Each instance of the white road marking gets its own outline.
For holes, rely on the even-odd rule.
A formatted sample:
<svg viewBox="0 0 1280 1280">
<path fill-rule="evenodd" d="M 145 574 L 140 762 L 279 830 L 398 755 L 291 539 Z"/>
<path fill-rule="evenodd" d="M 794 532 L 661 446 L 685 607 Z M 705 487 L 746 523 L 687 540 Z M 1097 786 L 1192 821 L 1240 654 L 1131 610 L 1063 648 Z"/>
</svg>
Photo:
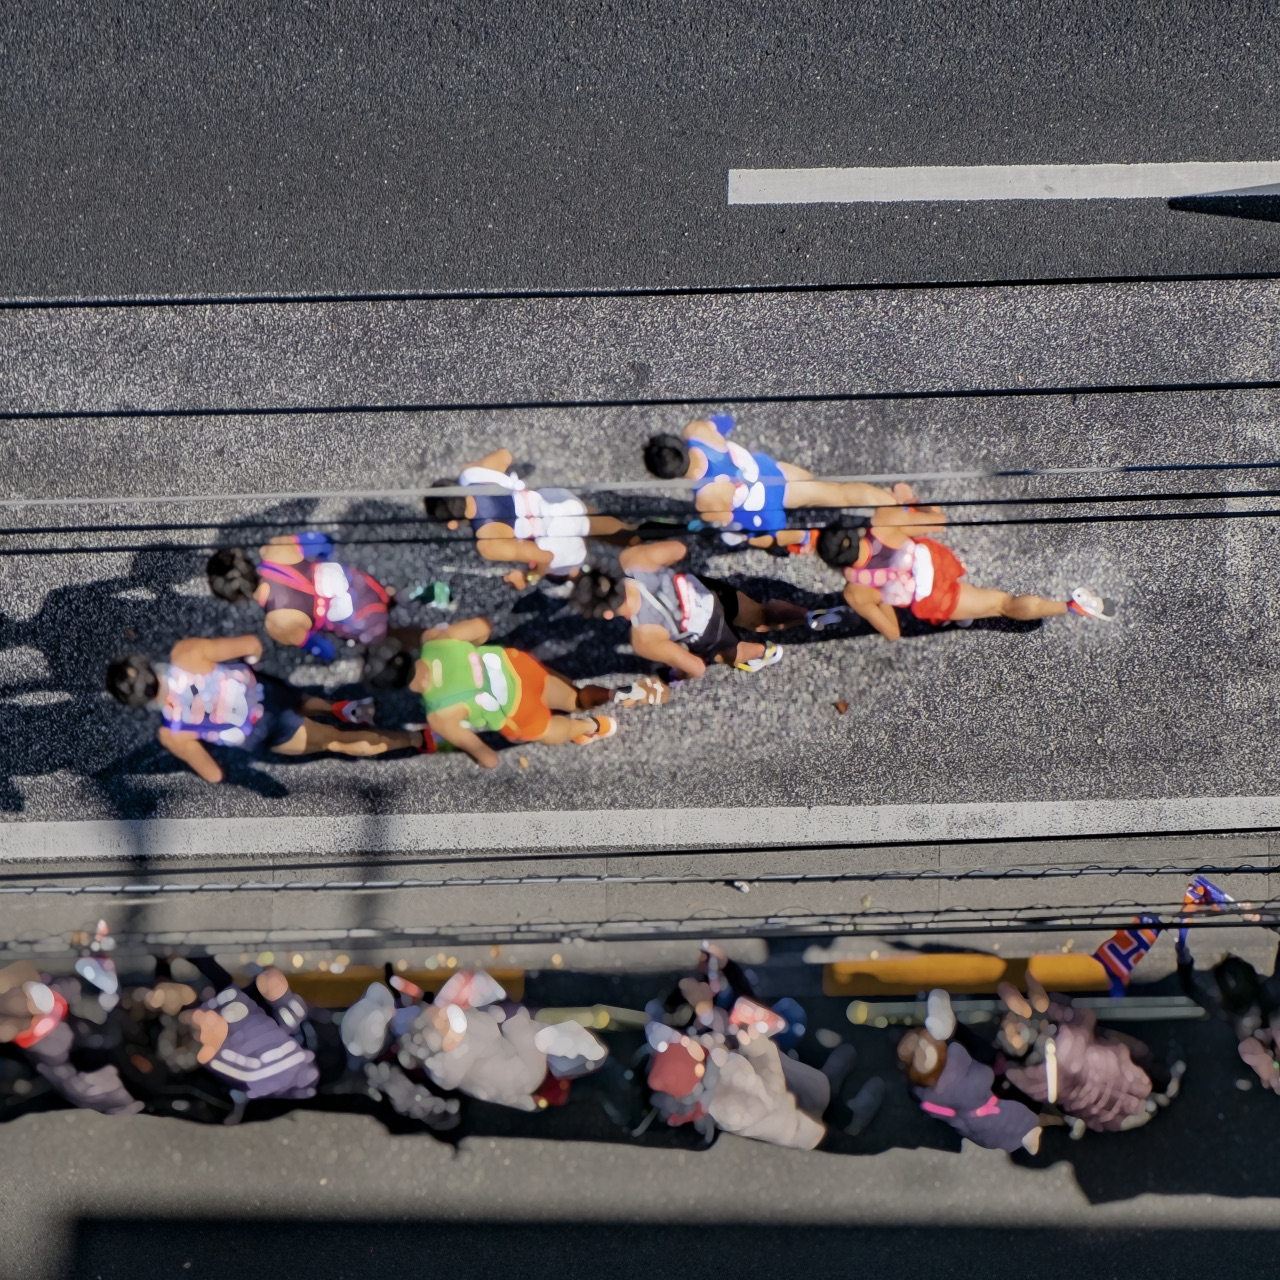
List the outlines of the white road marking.
<svg viewBox="0 0 1280 1280">
<path fill-rule="evenodd" d="M 439 853 L 666 850 L 826 845 L 844 843 L 884 844 L 966 840 L 1047 839 L 1110 835 L 1280 829 L 1280 796 L 779 808 L 455 813 L 329 817 L 221 818 L 0 823 L 0 861 L 158 857 L 273 856 L 340 854 Z"/>
<path fill-rule="evenodd" d="M 1279 194 L 1280 161 L 1066 165 L 952 166 L 837 168 L 731 169 L 728 173 L 728 203 L 732 205 L 938 201 L 1145 199 L 1165 199 L 1196 195 Z"/>
</svg>

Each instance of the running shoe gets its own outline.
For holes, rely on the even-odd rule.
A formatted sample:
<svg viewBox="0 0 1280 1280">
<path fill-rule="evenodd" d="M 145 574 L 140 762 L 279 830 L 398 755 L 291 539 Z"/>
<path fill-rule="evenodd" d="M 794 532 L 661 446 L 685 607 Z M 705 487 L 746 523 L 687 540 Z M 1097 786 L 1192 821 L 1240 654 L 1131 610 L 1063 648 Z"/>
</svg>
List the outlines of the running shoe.
<svg viewBox="0 0 1280 1280">
<path fill-rule="evenodd" d="M 636 679 L 629 688 L 615 690 L 612 701 L 622 706 L 630 708 L 641 705 L 662 705 L 670 701 L 671 693 L 669 685 L 656 677 L 644 676 Z"/>
<path fill-rule="evenodd" d="M 1100 596 L 1088 588 L 1078 587 L 1072 591 L 1068 609 L 1080 615 L 1106 621 L 1114 621 L 1117 611 L 1115 603 Z"/>
<path fill-rule="evenodd" d="M 373 697 L 363 698 L 338 701 L 332 704 L 332 714 L 343 722 L 355 725 L 372 725 L 375 717 L 375 706 Z"/>
<path fill-rule="evenodd" d="M 783 647 L 771 641 L 765 644 L 765 652 L 763 656 L 734 664 L 736 670 L 751 673 L 755 673 L 782 660 L 783 654 Z"/>
<path fill-rule="evenodd" d="M 821 631 L 829 627 L 838 625 L 849 620 L 853 611 L 846 606 L 836 606 L 825 609 L 817 609 L 808 611 L 806 615 L 806 624 L 812 631 Z"/>
<path fill-rule="evenodd" d="M 585 737 L 572 740 L 579 745 L 585 745 L 614 736 L 618 730 L 618 723 L 614 717 L 606 715 L 596 714 L 592 717 L 598 726 L 595 732 Z"/>
</svg>

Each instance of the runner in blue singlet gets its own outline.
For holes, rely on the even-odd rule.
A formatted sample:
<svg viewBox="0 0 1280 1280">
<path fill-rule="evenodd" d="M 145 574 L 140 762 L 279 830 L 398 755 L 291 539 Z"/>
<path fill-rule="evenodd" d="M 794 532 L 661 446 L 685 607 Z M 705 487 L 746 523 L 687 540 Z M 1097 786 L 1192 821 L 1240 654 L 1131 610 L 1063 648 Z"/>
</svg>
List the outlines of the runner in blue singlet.
<svg viewBox="0 0 1280 1280">
<path fill-rule="evenodd" d="M 788 528 L 789 511 L 796 508 L 890 506 L 914 500 L 908 485 L 896 485 L 893 492 L 864 482 L 835 482 L 815 479 L 810 471 L 762 453 L 753 453 L 727 439 L 735 424 L 731 415 L 716 415 L 690 423 L 680 436 L 660 435 L 651 438 L 644 452 L 648 471 L 664 479 L 689 479 L 695 486 L 695 504 L 702 519 L 746 540 L 755 547 L 785 546 L 807 555 L 816 546 L 816 532 Z"/>
</svg>

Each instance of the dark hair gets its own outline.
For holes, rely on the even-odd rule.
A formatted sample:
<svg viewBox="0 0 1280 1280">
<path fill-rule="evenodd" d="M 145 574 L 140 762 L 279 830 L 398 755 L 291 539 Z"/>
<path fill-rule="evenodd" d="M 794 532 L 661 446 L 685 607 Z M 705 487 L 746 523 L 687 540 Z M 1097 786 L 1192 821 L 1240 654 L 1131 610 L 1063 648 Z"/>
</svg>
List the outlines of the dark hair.
<svg viewBox="0 0 1280 1280">
<path fill-rule="evenodd" d="M 865 526 L 850 526 L 838 523 L 834 523 L 825 527 L 818 536 L 817 551 L 822 561 L 833 568 L 841 569 L 855 564 L 859 557 L 861 539 Z"/>
<path fill-rule="evenodd" d="M 376 690 L 388 691 L 402 689 L 410 683 L 415 665 L 415 656 L 393 637 L 388 637 L 368 647 L 363 666 L 363 682 Z"/>
<path fill-rule="evenodd" d="M 119 702 L 133 709 L 140 709 L 156 698 L 159 691 L 159 677 L 152 666 L 150 658 L 146 654 L 134 653 L 113 660 L 107 667 L 106 689 Z"/>
<path fill-rule="evenodd" d="M 1261 981 L 1253 966 L 1240 957 L 1229 954 L 1215 966 L 1213 971 L 1225 1011 L 1234 1014 L 1245 1014 L 1251 1007 L 1261 1004 L 1262 994 Z"/>
<path fill-rule="evenodd" d="M 246 603 L 252 599 L 261 579 L 253 562 L 242 548 L 234 547 L 221 549 L 213 554 L 207 563 L 206 571 L 211 591 L 216 596 L 237 605 Z"/>
<path fill-rule="evenodd" d="M 429 519 L 446 523 L 450 521 L 464 519 L 466 515 L 466 497 L 461 495 L 444 496 L 440 495 L 425 495 L 424 500 L 424 508 Z M 457 479 L 446 477 L 432 481 L 431 489 L 457 487 Z"/>
<path fill-rule="evenodd" d="M 661 479 L 670 480 L 685 477 L 689 466 L 689 448 L 681 437 L 669 434 L 659 434 L 651 437 L 645 446 L 643 454 L 645 466 L 650 473 Z"/>
<path fill-rule="evenodd" d="M 625 579 L 615 579 L 604 573 L 594 570 L 584 570 L 574 583 L 569 599 L 569 605 L 577 613 L 586 618 L 595 619 L 601 618 L 607 612 L 616 612 L 625 601 L 626 595 Z"/>
</svg>

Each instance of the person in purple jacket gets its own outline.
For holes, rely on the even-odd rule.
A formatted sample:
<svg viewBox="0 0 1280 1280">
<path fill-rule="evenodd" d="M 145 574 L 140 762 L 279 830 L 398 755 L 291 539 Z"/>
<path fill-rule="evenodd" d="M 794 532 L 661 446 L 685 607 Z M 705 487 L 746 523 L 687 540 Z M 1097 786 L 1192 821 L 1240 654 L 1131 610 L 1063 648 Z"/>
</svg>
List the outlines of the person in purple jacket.
<svg viewBox="0 0 1280 1280">
<path fill-rule="evenodd" d="M 291 991 L 283 973 L 275 967 L 265 968 L 255 979 L 256 992 L 271 1010 L 269 1015 L 254 997 L 234 983 L 230 975 L 208 957 L 198 957 L 193 960 L 218 991 L 191 1015 L 202 1043 L 196 1060 L 229 1085 L 234 1109 L 223 1123 L 238 1124 L 249 1101 L 264 1098 L 304 1099 L 314 1096 L 320 1076 L 313 1052 L 301 1043 L 302 1027 L 308 1011 L 305 1002 Z"/>
</svg>

